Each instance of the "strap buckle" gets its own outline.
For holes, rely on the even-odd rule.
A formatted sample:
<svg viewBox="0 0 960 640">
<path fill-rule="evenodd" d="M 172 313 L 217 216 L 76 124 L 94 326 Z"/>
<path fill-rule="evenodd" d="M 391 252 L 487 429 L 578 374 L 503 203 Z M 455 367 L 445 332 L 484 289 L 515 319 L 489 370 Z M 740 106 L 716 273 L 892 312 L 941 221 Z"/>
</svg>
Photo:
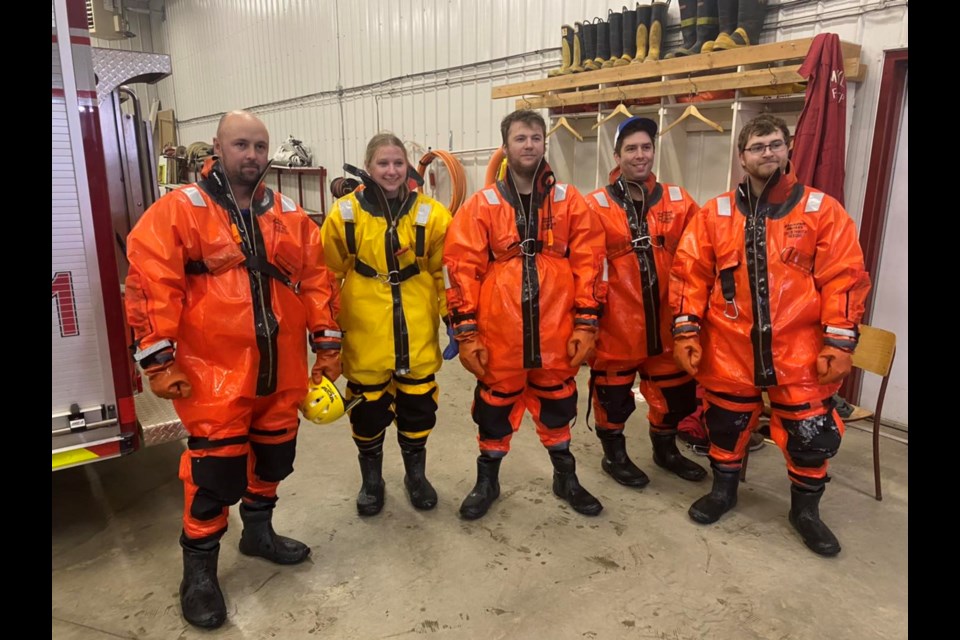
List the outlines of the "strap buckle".
<svg viewBox="0 0 960 640">
<path fill-rule="evenodd" d="M 521 254 L 528 257 L 536 255 L 536 239 L 529 238 L 519 242 L 518 246 Z M 527 243 L 532 243 L 532 250 L 527 247 Z"/>
<path fill-rule="evenodd" d="M 392 270 L 385 274 L 377 274 L 376 277 L 377 279 L 385 284 L 388 284 L 392 286 L 397 286 L 401 283 L 400 276 L 400 272 L 397 270 Z"/>
<path fill-rule="evenodd" d="M 663 248 L 663 242 L 657 242 L 654 240 L 654 236 L 648 235 L 639 236 L 631 240 L 631 244 L 635 250 L 642 250 L 650 248 Z"/>
</svg>

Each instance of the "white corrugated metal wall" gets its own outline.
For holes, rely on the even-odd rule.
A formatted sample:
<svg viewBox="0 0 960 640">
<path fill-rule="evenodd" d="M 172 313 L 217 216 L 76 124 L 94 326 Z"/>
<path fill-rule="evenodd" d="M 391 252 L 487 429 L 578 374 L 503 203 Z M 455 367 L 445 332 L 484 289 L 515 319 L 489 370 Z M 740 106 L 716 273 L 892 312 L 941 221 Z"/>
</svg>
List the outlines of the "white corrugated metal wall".
<svg viewBox="0 0 960 640">
<path fill-rule="evenodd" d="M 468 172 L 468 190 L 479 188 L 492 147 L 499 145 L 498 120 L 513 108 L 513 100 L 491 100 L 490 89 L 496 85 L 546 77 L 546 70 L 559 64 L 559 25 L 606 14 L 612 4 L 595 0 L 352 0 L 210 0 L 200 3 L 187 0 L 151 0 L 149 14 L 153 22 L 151 44 L 172 58 L 174 75 L 157 86 L 162 108 L 175 108 L 181 144 L 211 140 L 221 113 L 238 107 L 256 111 L 269 126 L 274 147 L 291 133 L 313 147 L 317 162 L 328 168 L 330 178 L 340 175 L 343 161 L 360 164 L 366 141 L 379 130 L 392 130 L 407 142 L 416 156 L 428 147 L 458 150 Z M 862 58 L 869 66 L 867 78 L 857 90 L 848 145 L 847 202 L 852 216 L 860 219 L 883 50 L 907 45 L 907 2 L 903 0 L 787 0 L 771 4 L 762 40 L 766 42 L 803 37 L 829 30 L 863 46 Z M 677 2 L 671 3 L 667 43 L 679 42 Z M 143 36 L 151 31 L 131 19 L 131 29 Z"/>
</svg>

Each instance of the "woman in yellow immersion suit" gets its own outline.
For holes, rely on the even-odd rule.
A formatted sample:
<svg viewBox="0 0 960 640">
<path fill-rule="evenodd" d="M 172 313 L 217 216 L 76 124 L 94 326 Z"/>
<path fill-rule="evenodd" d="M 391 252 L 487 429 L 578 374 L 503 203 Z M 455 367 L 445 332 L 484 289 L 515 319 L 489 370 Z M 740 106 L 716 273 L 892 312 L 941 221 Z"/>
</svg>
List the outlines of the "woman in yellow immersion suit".
<svg viewBox="0 0 960 640">
<path fill-rule="evenodd" d="M 443 243 L 452 216 L 441 203 L 411 188 L 413 172 L 403 142 L 393 134 L 381 133 L 373 137 L 366 148 L 362 187 L 335 202 L 322 228 L 326 264 L 342 282 L 342 304 L 338 319 L 344 334 L 342 346 L 343 375 L 347 380 L 347 399 L 362 394 L 366 399 L 349 413 L 353 437 L 359 451 L 362 485 L 356 501 L 359 515 L 379 514 L 384 504 L 382 461 L 385 430 L 394 420 L 406 472 L 404 483 L 412 505 L 419 509 L 432 509 L 437 503 L 437 493 L 425 476 L 426 441 L 436 422 L 438 387 L 435 376 L 442 362 L 438 336 L 439 320 L 447 316 L 442 267 Z"/>
</svg>

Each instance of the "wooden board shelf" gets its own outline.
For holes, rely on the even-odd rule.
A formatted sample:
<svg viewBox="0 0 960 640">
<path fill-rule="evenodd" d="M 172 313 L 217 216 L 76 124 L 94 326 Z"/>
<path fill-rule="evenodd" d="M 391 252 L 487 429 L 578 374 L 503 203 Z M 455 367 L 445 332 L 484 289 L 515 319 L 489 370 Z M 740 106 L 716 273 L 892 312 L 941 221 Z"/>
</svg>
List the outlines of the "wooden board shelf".
<svg viewBox="0 0 960 640">
<path fill-rule="evenodd" d="M 786 87 L 806 80 L 797 73 L 815 38 L 800 39 L 645 63 L 639 63 L 493 87 L 492 98 L 517 97 L 516 107 L 533 109 L 569 106 L 602 102 L 694 94 L 699 92 L 744 89 L 781 85 Z M 841 42 L 847 83 L 864 80 L 867 66 L 860 61 L 861 46 L 853 43 Z M 796 92 L 795 87 L 784 91 Z"/>
</svg>

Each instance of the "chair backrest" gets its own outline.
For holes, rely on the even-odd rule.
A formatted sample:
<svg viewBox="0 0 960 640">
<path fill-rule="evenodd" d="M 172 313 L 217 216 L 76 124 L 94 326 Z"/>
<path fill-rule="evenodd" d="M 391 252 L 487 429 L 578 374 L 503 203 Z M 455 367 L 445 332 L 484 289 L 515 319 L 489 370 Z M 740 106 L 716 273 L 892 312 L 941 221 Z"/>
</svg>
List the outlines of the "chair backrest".
<svg viewBox="0 0 960 640">
<path fill-rule="evenodd" d="M 896 335 L 892 332 L 867 325 L 859 324 L 860 336 L 858 344 L 852 358 L 853 366 L 884 377 L 889 375 L 896 349 Z"/>
</svg>

